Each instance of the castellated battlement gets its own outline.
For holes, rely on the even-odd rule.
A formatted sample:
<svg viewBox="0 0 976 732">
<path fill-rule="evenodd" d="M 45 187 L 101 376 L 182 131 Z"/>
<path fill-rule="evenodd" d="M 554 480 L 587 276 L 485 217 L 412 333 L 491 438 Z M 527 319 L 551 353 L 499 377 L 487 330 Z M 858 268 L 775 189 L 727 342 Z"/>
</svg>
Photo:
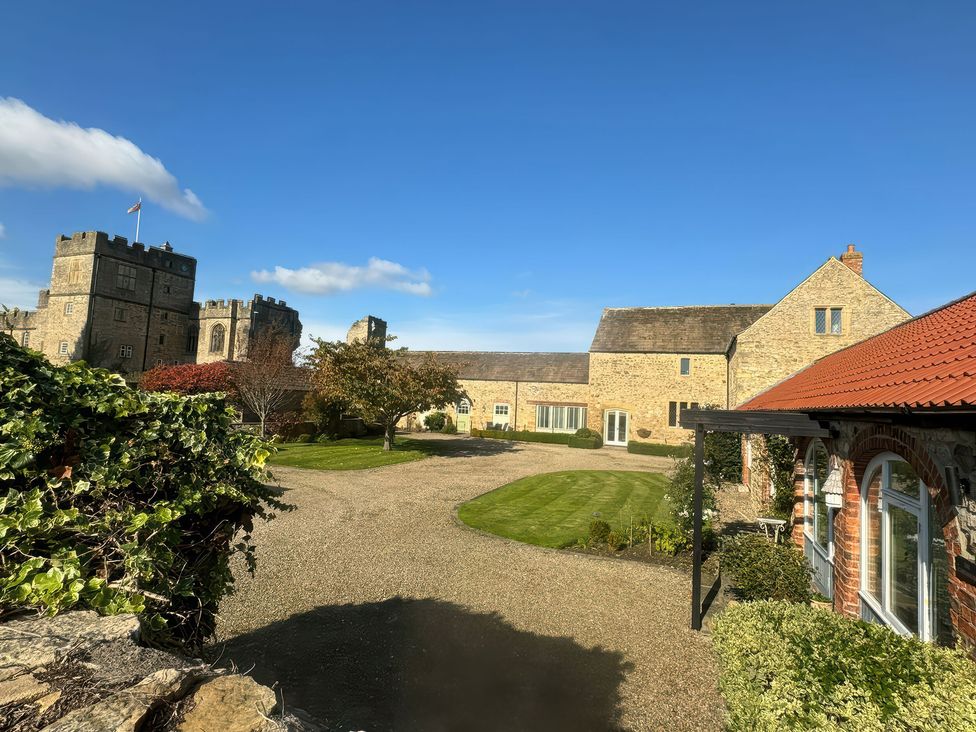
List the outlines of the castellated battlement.
<svg viewBox="0 0 976 732">
<path fill-rule="evenodd" d="M 16 329 L 32 329 L 36 327 L 39 319 L 39 315 L 36 311 L 24 310 L 17 308 L 13 308 L 0 315 L 3 321 L 3 330 L 11 328 Z"/>
<path fill-rule="evenodd" d="M 196 266 L 196 258 L 174 252 L 172 246 L 167 242 L 160 246 L 147 246 L 142 243 L 134 242 L 130 244 L 127 238 L 117 235 L 111 238 L 104 232 L 96 231 L 74 232 L 70 237 L 62 234 L 57 237 L 55 243 L 55 257 L 98 254 L 107 255 L 145 266 L 177 272 L 186 276 L 194 276 Z"/>
<path fill-rule="evenodd" d="M 254 313 L 274 311 L 280 314 L 297 313 L 293 308 L 288 307 L 286 301 L 255 294 L 251 300 L 247 301 L 231 299 L 208 299 L 199 306 L 200 318 L 214 318 L 235 316 L 239 318 L 249 318 Z"/>
</svg>

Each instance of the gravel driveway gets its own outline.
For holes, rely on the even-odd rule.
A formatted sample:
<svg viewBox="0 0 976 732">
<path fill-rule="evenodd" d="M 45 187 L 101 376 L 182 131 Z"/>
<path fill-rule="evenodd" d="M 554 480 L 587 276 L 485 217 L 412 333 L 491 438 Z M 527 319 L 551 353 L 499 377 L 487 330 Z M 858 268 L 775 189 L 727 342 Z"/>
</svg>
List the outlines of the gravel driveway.
<svg viewBox="0 0 976 732">
<path fill-rule="evenodd" d="M 222 604 L 216 651 L 267 684 L 279 681 L 285 704 L 305 709 L 335 730 L 697 730 L 722 729 L 723 711 L 717 690 L 717 672 L 708 637 L 688 630 L 690 582 L 686 575 L 668 568 L 533 547 L 467 529 L 456 520 L 457 504 L 521 477 L 564 469 L 666 470 L 671 461 L 612 450 L 572 450 L 557 446 L 435 436 L 429 439 L 447 439 L 452 455 L 358 472 L 326 472 L 279 468 L 274 472 L 294 510 L 256 528 L 259 567 L 256 576 L 240 578 L 238 592 Z"/>
</svg>

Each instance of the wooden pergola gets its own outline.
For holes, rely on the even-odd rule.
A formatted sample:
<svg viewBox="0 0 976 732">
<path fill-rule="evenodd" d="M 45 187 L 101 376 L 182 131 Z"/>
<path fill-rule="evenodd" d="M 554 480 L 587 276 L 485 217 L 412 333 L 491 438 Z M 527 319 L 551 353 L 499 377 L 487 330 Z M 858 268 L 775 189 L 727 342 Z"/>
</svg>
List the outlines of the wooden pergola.
<svg viewBox="0 0 976 732">
<path fill-rule="evenodd" d="M 691 629 L 700 630 L 702 626 L 702 611 L 701 589 L 704 457 L 704 439 L 706 431 L 716 432 L 770 435 L 775 434 L 793 437 L 831 437 L 831 433 L 824 423 L 804 413 L 772 411 L 748 411 L 705 409 L 698 408 L 680 410 L 680 427 L 695 430 L 694 460 L 695 464 L 695 480 L 693 504 L 693 559 Z"/>
</svg>

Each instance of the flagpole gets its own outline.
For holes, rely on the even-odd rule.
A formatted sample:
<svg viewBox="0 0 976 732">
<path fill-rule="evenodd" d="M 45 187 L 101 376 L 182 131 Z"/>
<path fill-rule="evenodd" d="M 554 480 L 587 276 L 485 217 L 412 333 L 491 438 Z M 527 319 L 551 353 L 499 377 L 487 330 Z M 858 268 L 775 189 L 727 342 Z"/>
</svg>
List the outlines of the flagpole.
<svg viewBox="0 0 976 732">
<path fill-rule="evenodd" d="M 139 234 L 141 219 L 141 202 L 142 200 L 140 196 L 139 201 L 140 206 L 137 212 L 137 221 L 135 238 L 134 243 L 138 242 L 139 238 Z"/>
</svg>

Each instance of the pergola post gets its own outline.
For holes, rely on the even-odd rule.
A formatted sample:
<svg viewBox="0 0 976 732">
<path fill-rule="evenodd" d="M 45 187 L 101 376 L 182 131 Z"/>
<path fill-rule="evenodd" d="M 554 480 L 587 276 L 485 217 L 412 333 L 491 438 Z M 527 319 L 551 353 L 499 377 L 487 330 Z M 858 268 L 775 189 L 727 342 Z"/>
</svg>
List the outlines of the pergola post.
<svg viewBox="0 0 976 732">
<path fill-rule="evenodd" d="M 717 410 L 696 408 L 681 410 L 679 423 L 681 427 L 695 430 L 695 477 L 693 501 L 693 554 L 691 628 L 699 631 L 702 627 L 702 612 L 701 589 L 704 473 L 704 440 L 706 431 L 760 434 L 777 434 L 794 437 L 832 437 L 831 431 L 823 424 L 808 414 L 766 411 Z"/>
<path fill-rule="evenodd" d="M 700 423 L 695 426 L 695 476 L 693 506 L 693 560 L 691 629 L 701 631 L 702 623 L 701 588 L 703 508 L 704 456 L 704 428 Z"/>
</svg>

